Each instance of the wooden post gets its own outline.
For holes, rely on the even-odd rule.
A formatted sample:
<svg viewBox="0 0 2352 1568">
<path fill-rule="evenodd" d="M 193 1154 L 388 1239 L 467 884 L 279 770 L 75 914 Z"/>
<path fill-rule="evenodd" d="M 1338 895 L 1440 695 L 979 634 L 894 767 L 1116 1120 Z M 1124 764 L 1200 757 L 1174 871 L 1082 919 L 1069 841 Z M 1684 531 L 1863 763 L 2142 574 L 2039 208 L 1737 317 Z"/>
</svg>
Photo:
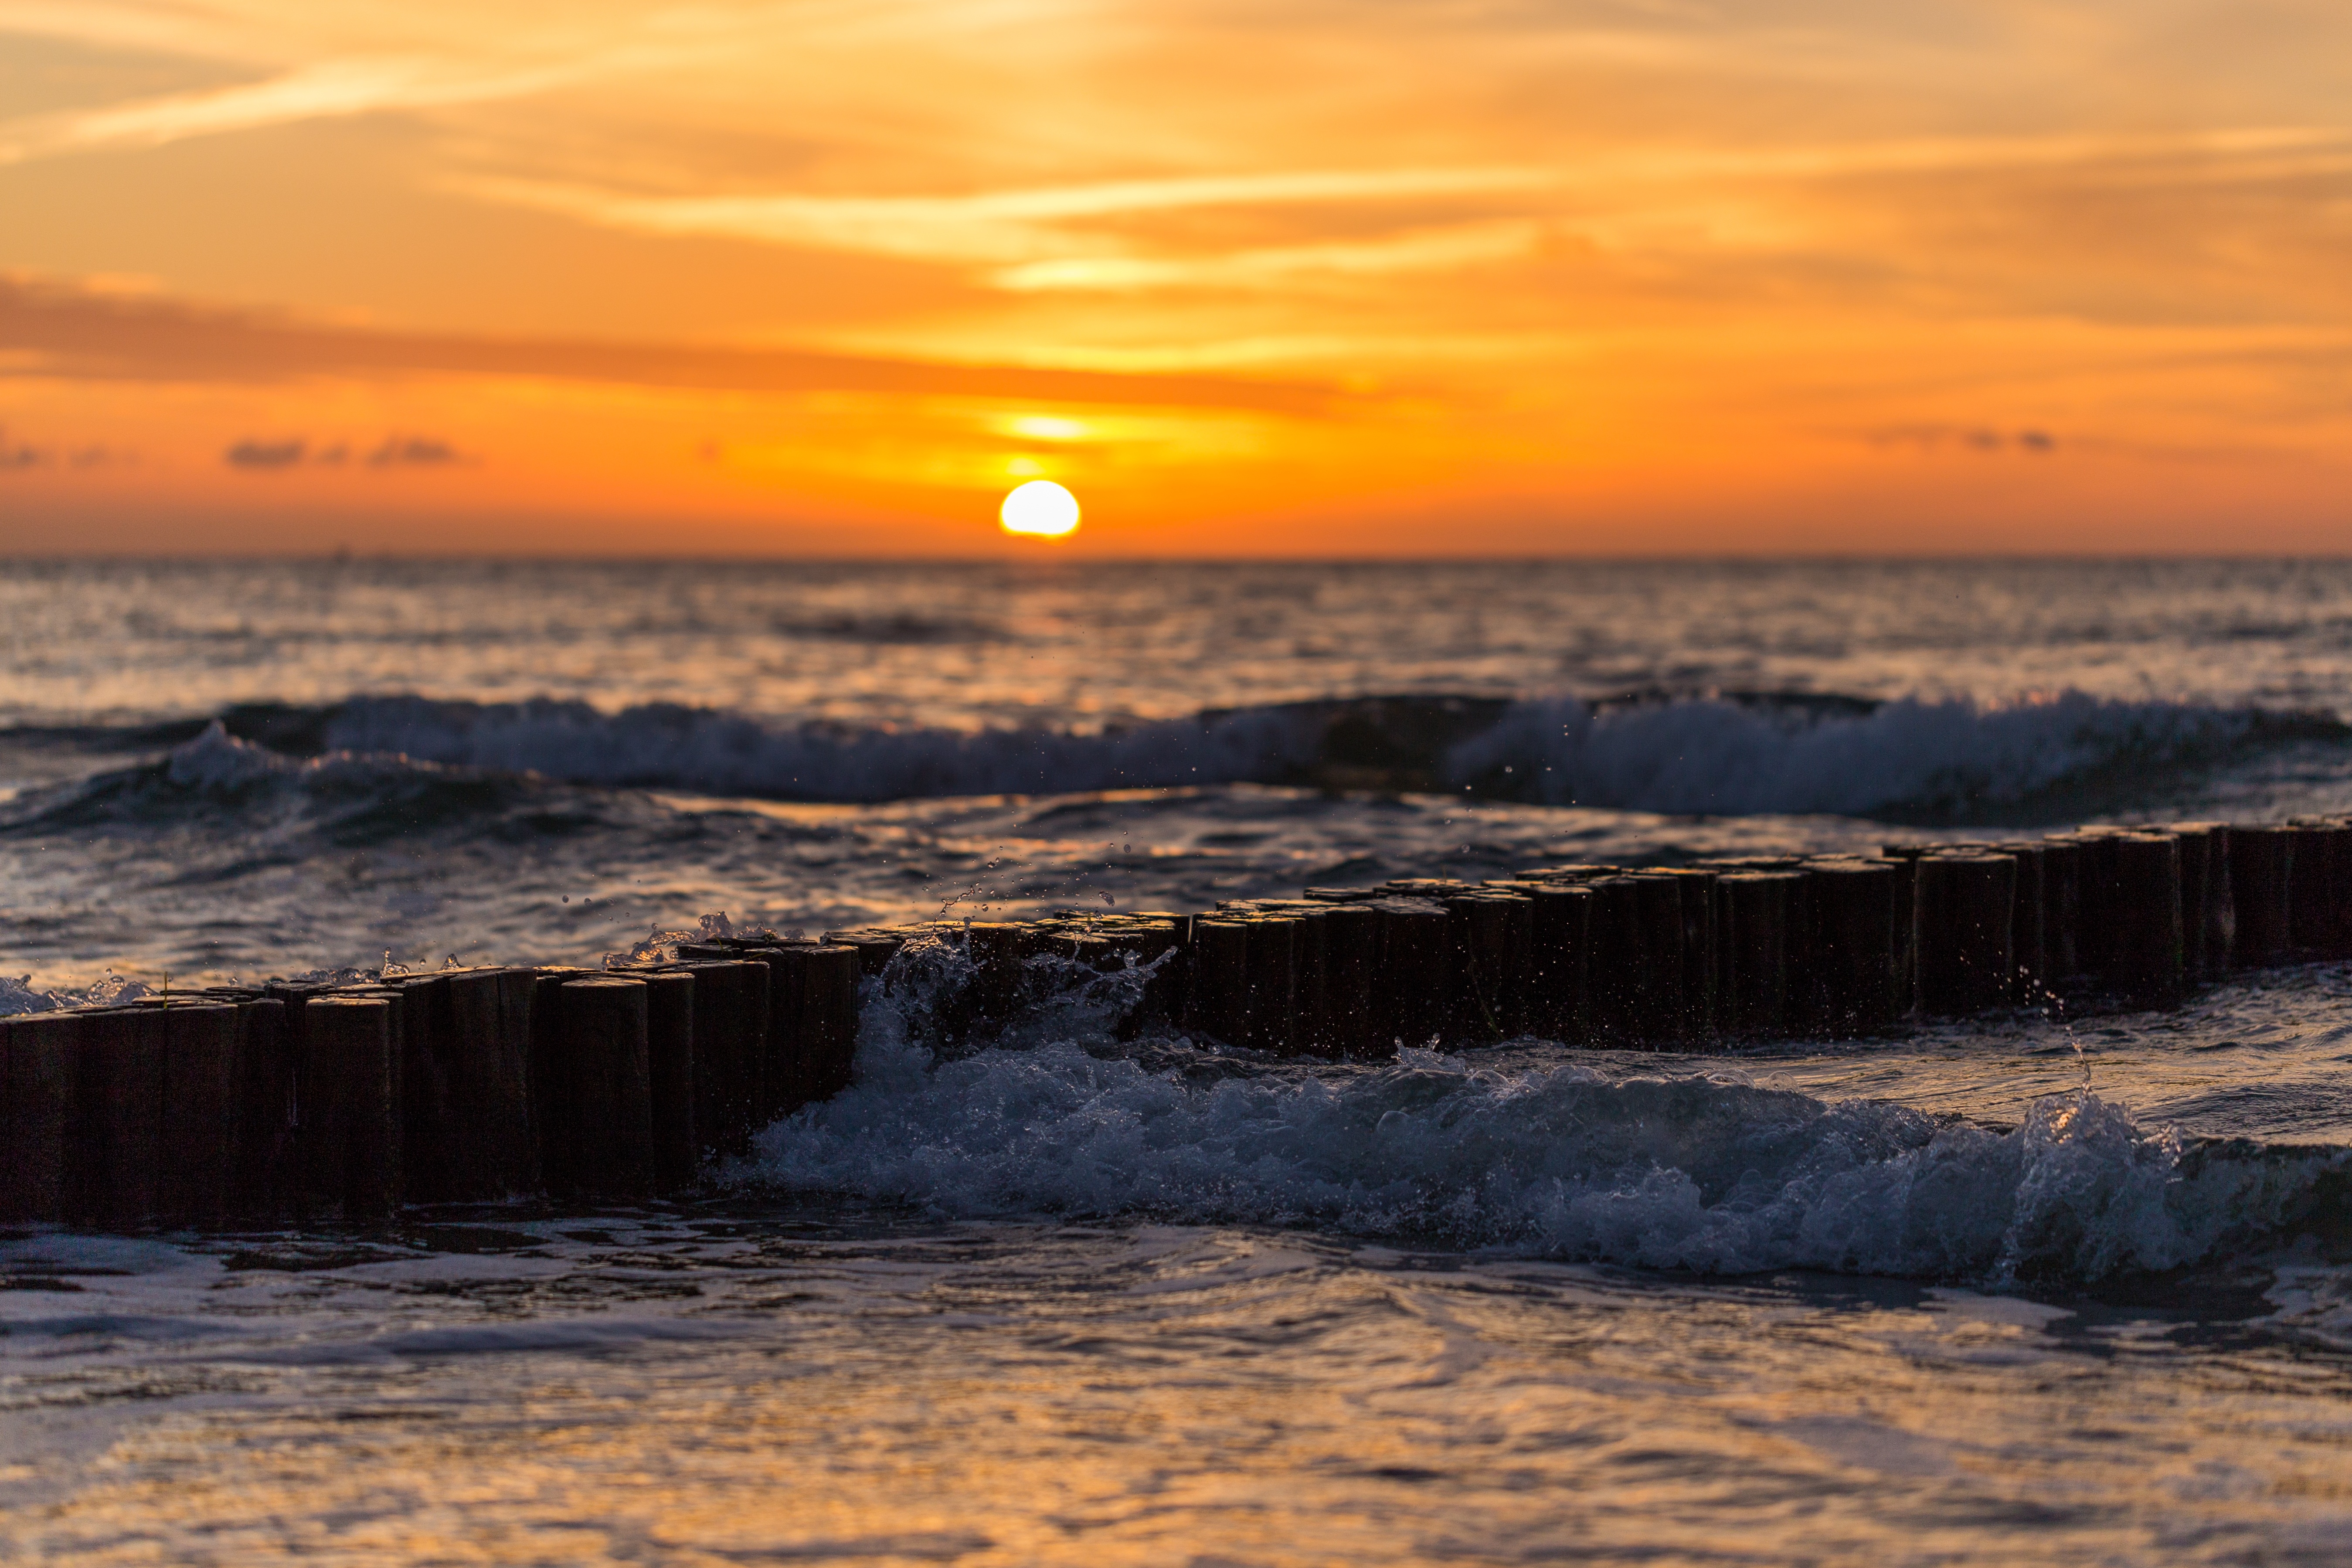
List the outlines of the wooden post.
<svg viewBox="0 0 2352 1568">
<path fill-rule="evenodd" d="M 363 1223 L 382 1222 L 394 1214 L 402 1199 L 400 1106 L 396 1087 L 398 1063 L 394 1000 L 379 994 L 323 994 L 306 1000 L 299 1127 L 310 1194 L 340 1207 L 345 1219 Z"/>
<path fill-rule="evenodd" d="M 2243 966 L 2262 966 L 2286 963 L 2291 952 L 2291 884 L 2296 829 L 2282 826 L 2232 826 L 2228 829 L 2229 864 L 2234 914 L 2234 961 Z"/>
<path fill-rule="evenodd" d="M 1888 844 L 1884 847 L 1885 859 L 1895 870 L 1895 995 L 1897 1016 L 1908 1016 L 1918 1005 L 1916 955 L 1916 866 L 1927 847 L 1906 844 Z"/>
<path fill-rule="evenodd" d="M 2332 818 L 2297 820 L 2293 855 L 2294 868 L 2290 884 L 2292 944 L 2303 953 L 2320 960 L 2338 960 L 2352 952 L 2352 931 L 2347 931 L 2346 884 L 2352 870 L 2352 828 Z"/>
<path fill-rule="evenodd" d="M 566 1173 L 569 1191 L 603 1197 L 626 1199 L 648 1196 L 654 1189 L 652 1113 L 646 982 L 630 976 L 593 974 L 566 981 L 558 992 L 563 1053 L 564 1131 L 568 1145 L 559 1164 Z"/>
<path fill-rule="evenodd" d="M 2175 836 L 2179 858 L 2183 974 L 2192 978 L 2205 973 L 2207 966 L 2205 949 L 2208 929 L 2206 912 L 2213 839 L 2210 831 L 2200 825 L 2171 825 L 2165 830 Z"/>
<path fill-rule="evenodd" d="M 2146 1002 L 2176 1001 L 2183 986 L 2183 946 L 2180 868 L 2177 839 L 2171 834 L 2137 833 L 2114 838 L 2116 924 L 2109 981 L 2120 994 Z"/>
<path fill-rule="evenodd" d="M 1994 852 L 1923 856 L 1918 864 L 1917 907 L 1918 958 L 1922 1007 L 1933 1015 L 1954 1016 L 1996 1006 L 2008 998 L 2013 965 L 2010 944 L 2016 873 L 2014 858 Z"/>
<path fill-rule="evenodd" d="M 1508 1034 L 1507 994 L 1510 941 L 1508 916 L 1502 900 L 1482 894 L 1455 894 L 1445 900 L 1449 963 L 1455 989 L 1449 1010 L 1448 1037 L 1467 1043 L 1492 1044 Z"/>
<path fill-rule="evenodd" d="M 1584 1045 L 1588 1037 L 1587 979 L 1593 895 L 1590 888 L 1578 883 L 1563 882 L 1543 887 L 1530 896 L 1529 1030 L 1545 1038 L 1569 1045 Z"/>
<path fill-rule="evenodd" d="M 1253 916 L 1246 921 L 1244 1007 L 1241 1043 L 1254 1049 L 1286 1054 L 1291 1049 L 1295 1025 L 1295 937 L 1297 922 L 1286 917 Z"/>
<path fill-rule="evenodd" d="M 1685 1040 L 1696 1044 L 1711 1040 L 1717 1033 L 1719 958 L 1717 948 L 1715 883 L 1719 873 L 1702 868 L 1672 868 L 1660 873 L 1675 879 L 1679 884 L 1683 921 L 1682 949 L 1684 957 L 1682 981 Z"/>
<path fill-rule="evenodd" d="M 431 1147 L 437 1167 L 432 1189 L 446 1201 L 489 1201 L 534 1191 L 540 1184 L 530 1100 L 530 1009 L 537 976 L 530 971 L 482 968 L 449 973 L 436 995 L 428 992 L 435 1014 L 436 1040 L 427 1059 L 435 1080 L 429 1096 L 404 1095 L 408 1105 L 425 1098 L 442 1135 L 436 1141 L 410 1140 L 410 1148 Z"/>
<path fill-rule="evenodd" d="M 767 1029 L 768 974 L 765 965 L 739 961 L 698 963 L 687 967 L 695 977 L 693 1032 L 695 1068 L 694 1125 L 698 1141 L 698 1163 L 705 1152 L 727 1158 L 745 1152 L 752 1127 L 753 1105 L 752 1081 L 757 1060 L 764 1053 Z"/>
<path fill-rule="evenodd" d="M 1799 878 L 1787 871 L 1738 871 L 1720 876 L 1717 884 L 1718 940 L 1724 959 L 1722 1000 L 1726 1027 L 1732 1034 L 1751 1038 L 1783 1034 L 1789 1022 L 1789 978 L 1787 962 L 1787 929 L 1791 892 Z"/>
<path fill-rule="evenodd" d="M 670 968 L 642 973 L 646 995 L 651 1162 L 655 1191 L 668 1194 L 691 1186 L 696 1177 L 700 1146 L 695 1124 L 695 1038 L 696 977 L 691 970 Z"/>
<path fill-rule="evenodd" d="M 1381 922 L 1381 953 L 1378 1007 L 1383 1034 L 1374 1047 L 1375 1056 L 1393 1056 L 1399 1046 L 1422 1047 L 1442 1037 L 1451 987 L 1446 913 L 1442 905 L 1415 897 L 1384 899 L 1373 906 Z"/>
<path fill-rule="evenodd" d="M 5 1083 L 0 1085 L 0 1223 L 58 1223 L 68 1219 L 68 1163 L 73 1152 L 75 1089 L 79 1029 L 76 1015 L 47 1011 L 0 1021 L 0 1049 L 5 1049 Z"/>
<path fill-rule="evenodd" d="M 152 1221 L 158 1209 L 158 1165 L 163 1143 L 165 1025 L 163 1009 L 132 1007 L 81 1012 L 75 1088 L 82 1113 L 76 1139 L 85 1169 L 78 1186 L 83 1202 L 75 1221 L 108 1230 L 133 1230 Z"/>
<path fill-rule="evenodd" d="M 835 945 L 822 945 L 796 950 L 787 961 L 801 968 L 800 1103 L 829 1098 L 850 1085 L 857 1041 L 858 984 L 864 965 L 856 949 Z"/>
<path fill-rule="evenodd" d="M 238 1054 L 244 1029 L 236 1005 L 195 1004 L 164 1008 L 162 1113 L 157 1160 L 156 1211 L 166 1222 L 215 1226 L 230 1212 L 236 1190 L 235 1159 L 237 1152 Z"/>
<path fill-rule="evenodd" d="M 1370 1055 L 1376 1039 L 1373 1000 L 1378 965 L 1380 917 L 1367 902 L 1333 903 L 1322 923 L 1325 952 L 1325 1007 L 1328 1055 L 1343 1058 Z"/>
<path fill-rule="evenodd" d="M 1193 921 L 1192 989 L 1186 1017 L 1188 1029 L 1226 1045 L 1242 1045 L 1249 1009 L 1248 927 L 1243 921 L 1198 919 Z"/>
<path fill-rule="evenodd" d="M 1687 1023 L 1684 988 L 1685 956 L 1681 880 L 1671 874 L 1645 871 L 1632 874 L 1638 926 L 1640 989 L 1634 1038 L 1654 1049 L 1683 1039 Z"/>
<path fill-rule="evenodd" d="M 1895 867 L 1885 861 L 1857 861 L 1817 864 L 1811 868 L 1818 929 L 1816 952 L 1822 1000 L 1821 1025 L 1832 1036 L 1864 1037 L 1886 1033 L 1896 1017 L 1895 934 L 1896 919 Z"/>
<path fill-rule="evenodd" d="M 2049 837 L 2042 839 L 2044 960 L 2050 984 L 2084 973 L 2079 942 L 2081 875 L 2084 856 L 2081 841 L 2061 837 Z"/>
<path fill-rule="evenodd" d="M 1593 898 L 1591 912 L 1588 986 L 1591 1022 L 1595 1037 L 1609 1045 L 1624 1045 L 1640 1037 L 1644 1008 L 1653 991 L 1648 980 L 1638 881 L 1631 876 L 1609 876 L 1584 881 Z"/>
<path fill-rule="evenodd" d="M 2015 861 L 2017 880 L 2011 916 L 2011 999 L 2022 1005 L 2038 1005 L 2051 982 L 2047 952 L 2047 850 L 2037 842 L 2009 842 L 1993 847 Z"/>
</svg>

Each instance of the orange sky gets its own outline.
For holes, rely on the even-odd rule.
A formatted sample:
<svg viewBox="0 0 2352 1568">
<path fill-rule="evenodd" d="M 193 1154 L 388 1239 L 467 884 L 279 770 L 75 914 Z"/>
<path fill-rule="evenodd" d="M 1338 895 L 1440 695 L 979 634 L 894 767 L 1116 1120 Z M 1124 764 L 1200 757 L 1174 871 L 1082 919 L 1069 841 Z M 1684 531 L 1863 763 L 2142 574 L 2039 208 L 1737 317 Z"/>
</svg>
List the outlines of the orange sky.
<svg viewBox="0 0 2352 1568">
<path fill-rule="evenodd" d="M 776 4 L 467 0 L 0 0 L 0 548 L 15 552 L 807 553 L 1447 554 L 2341 551 L 2352 546 L 2352 13 L 2340 0 L 791 0 Z M 1086 525 L 1057 545 L 1002 539 L 994 506 L 1010 486 L 1042 475 L 1077 492 Z"/>
</svg>

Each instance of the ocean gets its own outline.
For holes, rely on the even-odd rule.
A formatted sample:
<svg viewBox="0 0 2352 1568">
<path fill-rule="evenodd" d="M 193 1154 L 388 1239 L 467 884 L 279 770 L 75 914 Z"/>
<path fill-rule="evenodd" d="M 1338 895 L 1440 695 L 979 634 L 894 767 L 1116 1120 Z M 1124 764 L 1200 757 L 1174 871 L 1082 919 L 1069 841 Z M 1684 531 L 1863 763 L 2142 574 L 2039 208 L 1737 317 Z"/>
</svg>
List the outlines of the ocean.
<svg viewBox="0 0 2352 1568">
<path fill-rule="evenodd" d="M 940 1054 L 895 995 L 868 1002 L 851 1088 L 773 1124 L 689 1202 L 562 1210 L 533 1203 L 412 1211 L 390 1227 L 118 1237 L 0 1231 L 0 1561 L 674 1563 L 2352 1563 L 2352 971 L 2315 964 L 2234 975 L 2164 1011 L 2022 1006 L 1871 1042 L 1775 1039 L 1693 1055 L 1428 1039 L 1379 1064 L 1297 1063 L 1166 1034 L 1128 1041 L 1083 1005 L 1038 1013 L 976 1048 Z M 491 962 L 591 963 L 714 920 L 785 931 L 1067 908 L 1192 910 L 1320 885 L 1983 837 L 2098 821 L 2258 820 L 2352 808 L 2352 564 L 2331 563 L 1093 564 L 10 563 L 0 581 L 0 1014 L 243 978 Z"/>
</svg>

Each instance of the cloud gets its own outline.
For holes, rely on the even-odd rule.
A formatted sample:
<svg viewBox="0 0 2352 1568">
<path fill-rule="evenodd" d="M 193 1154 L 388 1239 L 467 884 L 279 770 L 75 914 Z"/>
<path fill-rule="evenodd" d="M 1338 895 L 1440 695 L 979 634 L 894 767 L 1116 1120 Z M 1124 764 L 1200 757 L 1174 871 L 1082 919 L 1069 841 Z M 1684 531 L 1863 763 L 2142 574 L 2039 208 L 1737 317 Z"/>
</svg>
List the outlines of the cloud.
<svg viewBox="0 0 2352 1568">
<path fill-rule="evenodd" d="M 2050 454 L 2058 448 L 2057 437 L 2035 426 L 2006 430 L 1990 426 L 1921 424 L 1889 426 L 1869 432 L 1866 437 L 1874 446 L 1934 451 L 1949 447 L 1981 453 L 2016 451 L 2037 456 Z"/>
<path fill-rule="evenodd" d="M 367 461 L 371 467 L 381 468 L 404 467 L 440 467 L 460 462 L 460 456 L 451 445 L 442 440 L 414 437 L 389 437 L 369 455 Z"/>
<path fill-rule="evenodd" d="M 1400 201 L 1418 197 L 1535 191 L 1559 182 L 1554 171 L 1519 166 L 1275 172 L 1119 181 L 935 196 L 831 196 L 792 194 L 651 197 L 558 183 L 488 179 L 452 182 L 454 188 L 493 200 L 552 211 L 609 226 L 667 236 L 714 237 L 929 260 L 1004 263 L 1068 255 L 1081 245 L 1066 230 L 1090 220 L 1205 208 Z"/>
<path fill-rule="evenodd" d="M 555 68 L 513 70 L 469 68 L 459 63 L 420 58 L 357 58 L 322 60 L 256 82 L 197 92 L 175 94 L 96 110 L 15 121 L 0 128 L 0 166 L 46 156 L 120 147 L 152 147 L 194 138 L 320 119 L 478 102 L 524 96 L 560 84 L 577 73 Z"/>
<path fill-rule="evenodd" d="M 204 308 L 168 299 L 109 297 L 0 277 L 0 374 L 105 380 L 268 382 L 322 375 L 381 377 L 429 374 L 515 376 L 717 390 L 867 392 L 919 395 L 1007 397 L 1058 402 L 1237 408 L 1317 416 L 1333 410 L 1339 396 L 1329 389 L 1299 382 L 1181 374 L 1138 374 L 930 362 L 822 353 L 557 338 L 502 338 L 367 331 Z"/>
<path fill-rule="evenodd" d="M 272 440 L 247 437 L 234 444 L 224 454 L 224 460 L 232 467 L 257 471 L 274 471 L 299 466 L 307 456 L 308 443 L 300 438 Z"/>
</svg>

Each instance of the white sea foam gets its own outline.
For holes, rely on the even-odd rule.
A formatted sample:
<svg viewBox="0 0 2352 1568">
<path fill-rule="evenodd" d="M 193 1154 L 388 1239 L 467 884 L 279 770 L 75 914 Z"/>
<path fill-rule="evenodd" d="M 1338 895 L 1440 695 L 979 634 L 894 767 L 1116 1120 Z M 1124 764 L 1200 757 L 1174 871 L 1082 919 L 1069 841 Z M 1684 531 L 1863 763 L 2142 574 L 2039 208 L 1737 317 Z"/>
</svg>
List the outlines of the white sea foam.
<svg viewBox="0 0 2352 1568">
<path fill-rule="evenodd" d="M 1908 700 L 1843 709 L 1801 702 L 1695 699 L 1598 709 L 1574 697 L 1516 702 L 1472 732 L 1446 746 L 1426 721 L 1444 699 L 1273 705 L 1086 733 L 1041 729 L 958 731 L 811 725 L 663 703 L 605 713 L 579 700 L 482 704 L 404 697 L 357 697 L 336 710 L 324 733 L 334 748 L 587 783 L 842 801 L 1344 778 L 1370 735 L 1371 753 L 1432 782 L 1544 802 L 1684 813 L 1869 813 L 1892 807 L 2006 803 L 2196 765 L 2262 740 L 2337 729 L 2313 717 L 2159 701 L 2121 701 L 2072 692 L 2004 704 Z"/>
<path fill-rule="evenodd" d="M 1864 815 L 1890 807 L 2014 802 L 2135 769 L 2173 769 L 2221 756 L 2259 735 L 2298 727 L 2289 716 L 2160 701 L 2121 701 L 2069 692 L 2008 704 L 1907 700 L 1887 702 L 1865 713 L 1822 716 L 1801 710 L 1706 699 L 1600 710 L 1572 700 L 1516 703 L 1493 728 L 1454 747 L 1446 763 L 1456 783 L 1489 778 L 1507 766 L 1521 797 L 1549 803 L 1682 813 Z"/>
<path fill-rule="evenodd" d="M 1574 1258 L 1731 1273 L 1796 1267 L 1946 1279 L 2093 1278 L 2180 1266 L 2278 1223 L 2326 1160 L 2186 1163 L 2173 1136 L 2139 1128 L 2123 1109 L 2085 1090 L 2038 1100 L 2021 1127 L 1996 1131 L 1873 1100 L 1835 1103 L 1696 1072 L 1614 1080 L 1583 1065 L 1502 1072 L 1419 1049 L 1382 1068 L 1239 1073 L 1202 1084 L 1125 1057 L 1092 1054 L 1071 1038 L 1000 1047 L 944 1062 L 909 1041 L 894 1008 L 869 1006 L 853 1088 L 768 1128 L 738 1175 L 745 1181 L 917 1202 L 947 1213 L 1142 1214 L 1194 1223 L 1307 1224 L 1371 1237 L 1420 1238 Z"/>
</svg>

